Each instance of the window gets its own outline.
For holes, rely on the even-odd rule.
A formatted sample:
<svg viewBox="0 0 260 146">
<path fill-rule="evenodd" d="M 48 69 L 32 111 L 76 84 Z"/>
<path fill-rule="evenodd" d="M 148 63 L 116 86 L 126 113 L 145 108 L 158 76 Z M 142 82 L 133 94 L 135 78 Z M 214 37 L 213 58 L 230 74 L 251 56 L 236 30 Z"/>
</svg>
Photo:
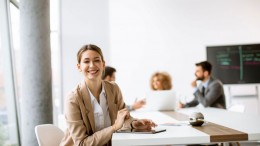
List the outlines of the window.
<svg viewBox="0 0 260 146">
<path fill-rule="evenodd" d="M 19 145 L 19 137 L 18 118 L 16 102 L 15 98 L 16 96 L 15 87 L 13 66 L 12 59 L 12 55 L 11 51 L 12 47 L 11 33 L 10 18 L 10 7 L 9 3 L 6 2 L 8 1 L 0 1 L 0 17 L 1 21 L 0 36 L 0 145 L 2 146 L 13 145 L 11 146 Z"/>
<path fill-rule="evenodd" d="M 50 36 L 51 40 L 51 53 L 52 65 L 51 63 L 52 69 L 52 87 L 53 105 L 53 109 L 54 123 L 57 124 L 58 124 L 58 114 L 59 116 L 62 112 L 62 103 L 63 103 L 61 95 L 61 64 L 60 60 L 61 60 L 60 40 L 60 35 L 59 22 L 60 18 L 59 11 L 59 7 L 60 1 L 58 0 L 51 0 L 50 3 L 50 24 L 51 32 Z"/>
<path fill-rule="evenodd" d="M 19 109 L 20 81 L 20 74 L 21 70 L 20 59 L 21 52 L 20 45 L 20 30 L 19 9 L 12 4 L 14 3 L 9 3 L 9 1 L 0 1 L 0 19 L 1 23 L 0 28 L 0 90 L 0 146 L 13 146 L 20 145 L 20 140 L 18 124 L 19 122 Z M 51 30 L 51 47 L 53 86 L 53 99 L 54 103 L 53 108 L 54 121 L 57 125 L 57 117 L 62 111 L 61 88 L 60 57 L 59 16 L 59 0 L 50 0 Z"/>
</svg>

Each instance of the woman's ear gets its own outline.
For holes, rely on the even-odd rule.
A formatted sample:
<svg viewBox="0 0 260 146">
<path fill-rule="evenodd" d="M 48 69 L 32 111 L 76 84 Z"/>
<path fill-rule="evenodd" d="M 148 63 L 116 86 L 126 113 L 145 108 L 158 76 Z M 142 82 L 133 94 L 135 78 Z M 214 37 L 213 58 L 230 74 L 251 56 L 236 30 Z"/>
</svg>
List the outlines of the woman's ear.
<svg viewBox="0 0 260 146">
<path fill-rule="evenodd" d="M 82 71 L 80 67 L 80 64 L 77 64 L 77 69 L 81 72 Z"/>
</svg>

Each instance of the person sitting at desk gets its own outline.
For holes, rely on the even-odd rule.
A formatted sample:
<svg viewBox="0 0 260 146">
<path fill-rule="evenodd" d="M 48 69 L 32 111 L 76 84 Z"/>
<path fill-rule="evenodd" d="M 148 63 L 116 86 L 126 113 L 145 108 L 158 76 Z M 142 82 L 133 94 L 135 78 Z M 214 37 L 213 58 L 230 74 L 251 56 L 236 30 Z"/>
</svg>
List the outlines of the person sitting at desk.
<svg viewBox="0 0 260 146">
<path fill-rule="evenodd" d="M 171 78 L 169 74 L 165 72 L 155 72 L 152 76 L 150 80 L 150 85 L 152 90 L 168 90 L 172 89 L 172 83 Z"/>
<path fill-rule="evenodd" d="M 105 69 L 105 71 L 102 76 L 102 79 L 110 82 L 114 82 L 116 78 L 116 69 L 110 66 L 106 66 Z M 144 107 L 142 106 L 145 105 L 145 100 L 138 100 L 140 101 L 136 101 L 131 105 L 127 105 L 128 110 L 131 111 Z"/>
<path fill-rule="evenodd" d="M 210 62 L 206 61 L 201 62 L 197 63 L 196 64 L 196 69 L 195 74 L 196 78 L 191 84 L 195 91 L 194 94 L 195 98 L 192 101 L 185 104 L 181 103 L 179 103 L 179 108 L 189 107 L 193 107 L 198 105 L 199 104 L 203 105 L 205 107 L 214 107 L 219 108 L 226 109 L 225 96 L 222 83 L 221 82 L 221 81 L 214 78 L 211 75 L 212 66 Z M 200 85 L 197 88 L 197 84 L 196 82 L 197 80 L 201 80 L 202 81 Z"/>
<path fill-rule="evenodd" d="M 78 51 L 77 56 L 77 66 L 80 73 L 81 71 L 84 77 L 84 81 L 78 84 L 76 88 L 69 94 L 65 102 L 65 116 L 67 124 L 67 128 L 65 132 L 64 137 L 61 141 L 60 146 L 85 146 L 89 145 L 94 146 L 103 146 L 101 145 L 110 146 L 111 144 L 112 134 L 119 129 L 123 127 L 125 128 L 144 129 L 150 129 L 156 126 L 156 124 L 150 120 L 144 119 L 135 119 L 131 117 L 129 112 L 126 108 L 120 89 L 117 84 L 105 81 L 102 81 L 101 77 L 105 67 L 105 62 L 102 53 L 101 49 L 95 45 L 89 44 L 90 45 L 85 45 Z"/>
</svg>

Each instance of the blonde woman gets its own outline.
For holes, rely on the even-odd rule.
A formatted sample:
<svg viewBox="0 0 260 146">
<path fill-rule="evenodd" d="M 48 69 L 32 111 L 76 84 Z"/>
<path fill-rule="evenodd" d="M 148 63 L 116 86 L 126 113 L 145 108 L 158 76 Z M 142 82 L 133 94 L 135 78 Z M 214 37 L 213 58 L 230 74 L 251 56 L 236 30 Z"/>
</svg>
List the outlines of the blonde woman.
<svg viewBox="0 0 260 146">
<path fill-rule="evenodd" d="M 171 78 L 169 74 L 165 72 L 157 72 L 153 74 L 150 81 L 150 85 L 152 90 L 168 90 L 172 89 L 172 83 Z"/>
</svg>

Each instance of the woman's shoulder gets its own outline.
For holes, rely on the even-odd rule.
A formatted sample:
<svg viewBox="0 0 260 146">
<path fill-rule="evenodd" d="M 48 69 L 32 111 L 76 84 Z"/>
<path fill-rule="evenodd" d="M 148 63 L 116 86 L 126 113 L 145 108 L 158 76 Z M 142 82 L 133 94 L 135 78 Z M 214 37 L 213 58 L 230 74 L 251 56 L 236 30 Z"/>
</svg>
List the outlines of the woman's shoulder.
<svg viewBox="0 0 260 146">
<path fill-rule="evenodd" d="M 76 99 L 79 95 L 79 93 L 81 89 L 82 88 L 81 83 L 79 84 L 70 91 L 67 95 L 67 96 L 66 100 L 69 101 L 76 101 Z"/>
<path fill-rule="evenodd" d="M 113 81 L 107 81 L 103 80 L 103 82 L 105 86 L 113 88 L 113 87 L 117 86 L 118 88 L 118 85 Z"/>
<path fill-rule="evenodd" d="M 81 87 L 79 83 L 78 85 L 71 90 L 67 95 L 64 103 L 64 107 L 65 113 L 77 110 L 79 110 L 81 107 L 83 100 L 81 96 L 81 92 L 80 91 Z"/>
<path fill-rule="evenodd" d="M 103 81 L 105 88 L 112 90 L 119 90 L 119 85 L 118 87 L 117 83 L 108 81 Z"/>
</svg>

